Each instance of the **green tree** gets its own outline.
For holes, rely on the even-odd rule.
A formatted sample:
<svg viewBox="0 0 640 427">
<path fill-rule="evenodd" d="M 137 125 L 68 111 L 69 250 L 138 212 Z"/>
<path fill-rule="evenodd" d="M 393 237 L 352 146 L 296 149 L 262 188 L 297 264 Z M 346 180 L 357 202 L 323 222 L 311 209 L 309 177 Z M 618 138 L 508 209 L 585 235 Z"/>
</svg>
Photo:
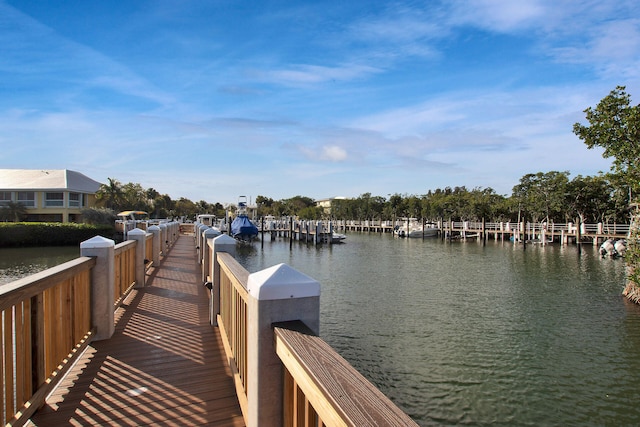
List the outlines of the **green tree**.
<svg viewBox="0 0 640 427">
<path fill-rule="evenodd" d="M 274 202 L 273 199 L 261 195 L 257 195 L 255 202 L 256 202 L 258 216 L 272 215 L 276 216 L 272 212 L 271 208 Z"/>
<path fill-rule="evenodd" d="M 575 123 L 572 130 L 580 139 L 584 141 L 588 148 L 600 147 L 604 149 L 603 158 L 613 158 L 611 171 L 623 177 L 623 181 L 628 187 L 630 203 L 640 189 L 640 105 L 631 106 L 630 95 L 625 92 L 625 86 L 618 86 L 603 98 L 594 109 L 590 107 L 584 110 L 589 125 Z"/>
<path fill-rule="evenodd" d="M 577 214 L 582 222 L 605 222 L 615 210 L 611 205 L 611 197 L 614 191 L 610 182 L 603 174 L 596 176 L 589 176 L 585 177 L 578 175 L 567 184 L 567 202 L 568 212 Z"/>
<path fill-rule="evenodd" d="M 603 158 L 613 158 L 611 170 L 628 191 L 628 197 L 629 209 L 633 205 L 637 206 L 638 191 L 640 190 L 640 105 L 631 106 L 630 95 L 625 92 L 625 86 L 618 86 L 599 102 L 595 108 L 590 107 L 584 110 L 589 126 L 578 123 L 574 124 L 573 131 L 590 149 L 597 146 L 604 149 Z M 638 303 L 636 296 L 640 290 L 640 246 L 638 224 L 640 220 L 637 209 L 631 212 L 631 229 L 629 235 L 629 247 L 626 254 L 626 260 L 628 275 L 628 285 L 624 292 Z"/>
<path fill-rule="evenodd" d="M 22 203 L 10 201 L 4 206 L 0 208 L 0 220 L 7 222 L 19 222 L 25 218 L 27 213 L 27 209 Z"/>
<path fill-rule="evenodd" d="M 296 213 L 301 219 L 314 220 L 320 220 L 324 212 L 323 208 L 314 206 L 310 206 L 303 208 Z"/>
<path fill-rule="evenodd" d="M 175 210 L 174 214 L 177 216 L 183 216 L 187 218 L 195 218 L 197 214 L 200 214 L 199 209 L 197 205 L 193 202 L 186 198 L 182 197 L 175 203 Z"/>
<path fill-rule="evenodd" d="M 117 218 L 116 214 L 113 210 L 106 208 L 84 208 L 82 211 L 82 217 L 83 223 L 95 225 L 107 225 L 114 226 L 115 222 Z"/>
<path fill-rule="evenodd" d="M 148 212 L 154 209 L 153 208 L 148 201 L 147 196 L 147 192 L 140 184 L 131 182 L 122 186 L 123 204 L 120 208 L 124 209 L 139 210 Z"/>
<path fill-rule="evenodd" d="M 531 218 L 533 222 L 537 222 L 543 219 L 547 221 L 552 220 L 557 220 L 563 217 L 564 207 L 566 196 L 569 172 L 565 172 L 551 171 L 546 173 L 540 172 L 533 174 L 528 174 L 522 177 L 519 184 L 514 186 L 512 195 L 517 201 L 519 205 L 527 214 Z"/>
<path fill-rule="evenodd" d="M 298 195 L 291 198 L 282 201 L 285 209 L 285 215 L 296 216 L 299 212 L 305 208 L 315 206 L 314 200 L 308 197 Z"/>
<path fill-rule="evenodd" d="M 163 195 L 157 194 L 151 203 L 153 207 L 151 214 L 151 218 L 165 218 L 173 216 L 172 213 L 174 209 L 175 202 L 171 198 L 170 196 L 165 194 Z"/>
<path fill-rule="evenodd" d="M 124 202 L 124 195 L 122 185 L 117 179 L 112 178 L 108 178 L 108 183 L 101 185 L 96 194 L 96 198 L 98 205 L 117 211 L 122 209 Z"/>
</svg>

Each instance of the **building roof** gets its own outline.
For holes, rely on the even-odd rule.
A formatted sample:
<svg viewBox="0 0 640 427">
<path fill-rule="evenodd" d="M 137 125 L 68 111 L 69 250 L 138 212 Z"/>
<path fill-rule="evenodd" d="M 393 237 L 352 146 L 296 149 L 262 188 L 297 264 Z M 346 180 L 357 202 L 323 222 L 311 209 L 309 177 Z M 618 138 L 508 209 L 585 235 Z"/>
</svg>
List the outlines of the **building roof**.
<svg viewBox="0 0 640 427">
<path fill-rule="evenodd" d="M 39 170 L 17 169 L 0 169 L 0 190 L 10 191 L 21 190 L 43 191 L 47 190 L 70 191 L 84 193 L 96 193 L 102 184 L 78 172 L 69 170 Z"/>
</svg>

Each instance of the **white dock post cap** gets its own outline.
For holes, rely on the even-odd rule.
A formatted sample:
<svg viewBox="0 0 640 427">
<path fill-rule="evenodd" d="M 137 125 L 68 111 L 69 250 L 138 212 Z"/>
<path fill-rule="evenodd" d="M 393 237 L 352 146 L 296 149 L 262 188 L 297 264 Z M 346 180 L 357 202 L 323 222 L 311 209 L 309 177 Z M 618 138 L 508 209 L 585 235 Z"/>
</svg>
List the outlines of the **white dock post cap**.
<svg viewBox="0 0 640 427">
<path fill-rule="evenodd" d="M 80 243 L 80 249 L 87 248 L 104 248 L 116 246 L 114 240 L 108 239 L 104 237 L 100 236 L 96 236 Z"/>
<path fill-rule="evenodd" d="M 234 238 L 231 237 L 226 234 L 222 234 L 212 239 L 214 240 L 214 244 L 218 245 L 227 244 L 232 244 L 235 246 L 237 242 Z"/>
<path fill-rule="evenodd" d="M 157 225 L 154 225 L 150 226 L 147 230 L 151 232 L 154 231 L 160 231 L 160 227 Z"/>
<path fill-rule="evenodd" d="M 258 300 L 274 300 L 309 297 L 316 297 L 320 296 L 320 283 L 308 276 L 283 263 L 274 266 L 249 275 L 247 284 L 248 288 L 248 293 Z"/>
<path fill-rule="evenodd" d="M 134 229 L 128 232 L 128 236 L 135 235 L 133 236 L 140 235 L 146 235 L 146 232 L 143 230 L 138 228 L 134 228 Z"/>
<path fill-rule="evenodd" d="M 215 228 L 207 228 L 203 233 L 206 239 L 207 238 L 212 238 L 218 236 L 222 234 L 221 231 Z"/>
</svg>

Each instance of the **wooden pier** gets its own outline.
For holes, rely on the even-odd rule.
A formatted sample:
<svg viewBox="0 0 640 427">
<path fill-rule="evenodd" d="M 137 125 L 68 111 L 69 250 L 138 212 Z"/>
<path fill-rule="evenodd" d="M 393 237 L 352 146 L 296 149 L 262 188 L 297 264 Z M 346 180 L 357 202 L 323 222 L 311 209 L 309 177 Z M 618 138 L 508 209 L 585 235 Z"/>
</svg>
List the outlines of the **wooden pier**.
<svg viewBox="0 0 640 427">
<path fill-rule="evenodd" d="M 318 336 L 320 320 L 320 283 L 282 263 L 250 275 L 235 259 L 236 240 L 208 226 L 172 222 L 127 232 L 128 241 L 119 243 L 97 236 L 80 244 L 81 257 L 1 287 L 0 370 L 0 415 L 7 426 L 99 425 L 238 426 L 260 427 L 301 426 L 418 426 L 414 421 Z"/>
<path fill-rule="evenodd" d="M 31 418 L 30 426 L 92 425 L 133 426 L 156 425 L 193 426 L 198 425 L 241 426 L 245 425 L 220 336 L 209 324 L 209 305 L 205 288 L 199 283 L 200 269 L 196 259 L 193 237 L 182 235 L 169 250 L 159 266 L 150 268 L 147 286 L 132 291 L 116 311 L 116 327 L 114 336 L 107 340 L 93 342 L 35 416 Z"/>
<path fill-rule="evenodd" d="M 530 242 L 543 244 L 558 243 L 562 244 L 577 243 L 591 243 L 595 247 L 607 239 L 626 239 L 629 232 L 629 224 L 606 224 L 600 223 L 596 224 L 552 223 L 533 223 L 523 222 L 517 223 L 464 221 L 460 222 L 449 221 L 441 223 L 442 237 L 452 239 L 462 240 L 473 239 L 482 240 L 492 239 L 497 241 Z"/>
<path fill-rule="evenodd" d="M 296 220 L 291 219 L 287 220 L 272 221 L 268 224 L 263 221 L 258 222 L 259 233 L 263 242 L 266 237 L 272 240 L 278 237 L 282 237 L 287 238 L 292 241 L 296 240 L 307 243 L 320 244 L 326 243 L 330 244 L 335 242 L 333 241 L 334 223 L 331 221 L 307 220 Z"/>
<path fill-rule="evenodd" d="M 554 223 L 502 222 L 464 221 L 446 221 L 440 220 L 433 223 L 439 231 L 439 236 L 444 239 L 455 240 L 492 239 L 501 241 L 555 243 L 568 244 L 568 243 L 585 242 L 597 245 L 608 239 L 623 239 L 628 236 L 629 224 L 606 224 L 602 223 L 594 224 Z M 391 221 L 369 220 L 341 220 L 333 221 L 334 230 L 376 233 L 392 232 L 396 228 L 407 224 L 407 218 Z M 420 220 L 411 219 L 420 229 Z"/>
</svg>

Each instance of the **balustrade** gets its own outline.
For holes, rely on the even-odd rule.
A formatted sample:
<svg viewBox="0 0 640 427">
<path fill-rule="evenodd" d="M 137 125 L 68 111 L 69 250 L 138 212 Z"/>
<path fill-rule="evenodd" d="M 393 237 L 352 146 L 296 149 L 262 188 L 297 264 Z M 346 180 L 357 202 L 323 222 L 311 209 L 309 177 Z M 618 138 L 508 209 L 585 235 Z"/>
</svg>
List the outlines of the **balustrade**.
<svg viewBox="0 0 640 427">
<path fill-rule="evenodd" d="M 0 287 L 0 309 L 2 326 L 0 330 L 0 377 L 2 381 L 0 388 L 0 410 L 3 423 L 11 425 L 22 425 L 41 405 L 48 394 L 91 341 L 110 338 L 114 331 L 114 310 L 133 286 L 144 286 L 145 278 L 145 259 L 156 259 L 157 255 L 153 239 L 155 235 L 140 229 L 133 229 L 127 234 L 134 239 L 115 245 L 115 241 L 97 236 L 80 244 L 81 257 L 68 262 L 7 284 Z M 171 244 L 178 224 L 171 224 L 165 227 L 172 233 L 167 238 Z"/>
<path fill-rule="evenodd" d="M 319 320 L 320 286 L 318 282 L 282 263 L 250 275 L 235 259 L 235 243 L 229 236 L 223 235 L 212 239 L 205 244 L 205 255 L 211 257 L 213 283 L 211 285 L 211 323 L 218 325 L 233 375 L 240 404 L 247 426 L 370 426 L 379 425 L 402 426 L 418 426 L 412 420 L 319 337 Z"/>
<path fill-rule="evenodd" d="M 207 258 L 203 260 L 203 276 L 211 290 L 211 323 L 218 326 L 235 381 L 238 398 L 247 426 L 347 425 L 351 426 L 384 425 L 410 426 L 416 424 L 319 337 L 320 283 L 282 263 L 251 275 L 235 259 L 235 240 L 226 235 L 214 236 L 204 231 L 200 237 L 201 253 Z M 110 338 L 114 331 L 114 309 L 131 288 L 145 286 L 144 268 L 157 262 L 159 255 L 173 243 L 177 224 L 162 224 L 128 232 L 131 239 L 116 246 L 112 240 L 96 237 L 82 243 L 80 258 L 4 286 L 0 290 L 0 309 L 2 314 L 0 372 L 3 421 L 11 426 L 24 424 L 91 341 Z"/>
</svg>

